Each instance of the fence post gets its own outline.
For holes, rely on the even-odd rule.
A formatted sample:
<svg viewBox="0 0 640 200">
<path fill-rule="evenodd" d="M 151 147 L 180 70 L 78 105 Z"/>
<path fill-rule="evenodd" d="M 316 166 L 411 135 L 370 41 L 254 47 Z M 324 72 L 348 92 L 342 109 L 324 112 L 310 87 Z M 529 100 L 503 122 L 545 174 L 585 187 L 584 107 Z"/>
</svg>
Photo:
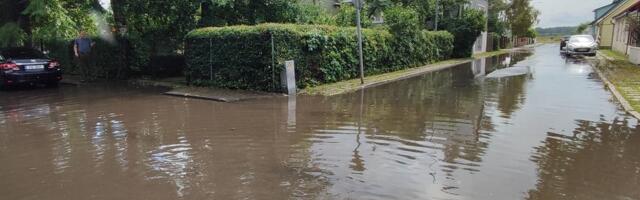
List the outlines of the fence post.
<svg viewBox="0 0 640 200">
<path fill-rule="evenodd" d="M 209 65 L 210 77 L 210 81 L 213 81 L 213 66 L 212 62 L 213 58 L 212 45 L 212 38 L 209 38 Z"/>
<path fill-rule="evenodd" d="M 277 90 L 277 82 L 275 79 L 276 73 L 275 56 L 275 48 L 274 37 L 273 33 L 270 34 L 271 38 L 271 61 L 272 79 L 272 86 L 274 90 Z"/>
</svg>

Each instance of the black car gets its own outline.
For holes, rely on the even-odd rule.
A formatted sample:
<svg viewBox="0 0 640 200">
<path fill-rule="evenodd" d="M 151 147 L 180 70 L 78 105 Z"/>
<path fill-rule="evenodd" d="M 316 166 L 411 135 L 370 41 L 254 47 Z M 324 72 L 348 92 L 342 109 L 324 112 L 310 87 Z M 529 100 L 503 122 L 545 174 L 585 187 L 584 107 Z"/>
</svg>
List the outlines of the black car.
<svg viewBox="0 0 640 200">
<path fill-rule="evenodd" d="M 562 51 L 566 49 L 565 48 L 567 45 L 568 39 L 569 41 L 570 36 L 565 36 L 561 38 L 560 46 L 560 50 Z"/>
<path fill-rule="evenodd" d="M 62 75 L 60 63 L 57 61 L 49 58 L 41 52 L 35 49 L 23 47 L 19 47 L 15 48 L 0 49 L 0 87 L 5 87 L 19 85 L 45 84 L 49 86 L 57 86 L 58 82 L 62 79 Z"/>
</svg>

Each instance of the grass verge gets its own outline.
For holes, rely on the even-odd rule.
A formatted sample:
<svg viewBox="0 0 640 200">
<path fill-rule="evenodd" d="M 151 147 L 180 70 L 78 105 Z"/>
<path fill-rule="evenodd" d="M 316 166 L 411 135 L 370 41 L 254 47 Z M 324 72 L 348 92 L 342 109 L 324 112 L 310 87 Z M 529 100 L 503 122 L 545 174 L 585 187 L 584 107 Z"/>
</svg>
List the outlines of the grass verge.
<svg viewBox="0 0 640 200">
<path fill-rule="evenodd" d="M 604 49 L 606 50 L 599 50 L 599 52 L 600 52 L 605 56 L 616 61 L 628 61 L 627 57 L 623 54 L 609 49 Z"/>
<path fill-rule="evenodd" d="M 537 37 L 536 40 L 538 43 L 549 44 L 558 43 L 559 45 L 560 41 L 560 39 L 564 36 L 539 36 L 541 37 Z"/>
<path fill-rule="evenodd" d="M 635 111 L 640 111 L 640 67 L 629 62 L 622 54 L 609 50 L 600 50 L 601 54 L 607 59 L 602 61 L 596 66 L 600 71 L 614 86 L 615 88 Z"/>
</svg>

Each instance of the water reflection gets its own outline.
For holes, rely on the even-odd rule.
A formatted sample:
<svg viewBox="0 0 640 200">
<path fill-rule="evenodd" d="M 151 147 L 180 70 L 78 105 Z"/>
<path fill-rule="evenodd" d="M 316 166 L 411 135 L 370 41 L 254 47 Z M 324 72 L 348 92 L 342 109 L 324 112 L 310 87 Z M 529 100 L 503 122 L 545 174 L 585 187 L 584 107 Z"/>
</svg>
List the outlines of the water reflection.
<svg viewBox="0 0 640 200">
<path fill-rule="evenodd" d="M 452 68 L 414 78 L 360 91 L 350 95 L 344 95 L 327 99 L 323 103 L 330 104 L 331 109 L 344 111 L 325 116 L 325 121 L 345 122 L 357 121 L 357 128 L 347 123 L 324 127 L 316 130 L 311 150 L 318 153 L 312 155 L 321 168 L 328 169 L 325 175 L 334 185 L 328 191 L 333 194 L 342 194 L 337 198 L 353 198 L 352 193 L 359 194 L 358 198 L 369 199 L 393 198 L 396 194 L 402 194 L 406 197 L 418 199 L 431 197 L 452 198 L 458 195 L 457 189 L 461 186 L 456 177 L 462 172 L 472 174 L 477 173 L 488 144 L 487 140 L 491 137 L 490 133 L 482 130 L 492 130 L 493 125 L 486 110 L 486 105 L 491 106 L 493 99 L 485 99 L 485 93 L 500 90 L 504 83 L 490 84 L 483 84 L 482 76 L 489 71 L 504 67 L 500 61 L 497 66 L 481 59 L 482 63 L 472 62 L 463 67 Z M 430 192 L 426 193 L 404 185 L 415 185 L 429 188 Z M 345 113 L 358 113 L 353 116 Z M 349 151 L 352 155 L 344 155 Z"/>
<path fill-rule="evenodd" d="M 615 119 L 611 122 L 604 120 L 594 122 L 579 120 L 575 122 L 577 126 L 571 133 L 567 134 L 549 132 L 547 137 L 540 146 L 535 148 L 535 153 L 530 157 L 539 167 L 538 172 L 539 179 L 535 189 L 528 192 L 529 199 L 637 199 L 640 195 L 638 188 L 640 183 L 640 133 L 637 126 L 633 127 L 627 119 Z"/>
</svg>

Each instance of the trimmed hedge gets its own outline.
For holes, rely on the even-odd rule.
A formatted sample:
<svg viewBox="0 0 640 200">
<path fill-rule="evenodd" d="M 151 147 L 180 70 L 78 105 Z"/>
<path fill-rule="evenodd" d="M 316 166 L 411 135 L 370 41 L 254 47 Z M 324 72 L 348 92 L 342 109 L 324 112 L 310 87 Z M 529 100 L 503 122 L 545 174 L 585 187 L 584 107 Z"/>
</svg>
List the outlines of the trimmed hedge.
<svg viewBox="0 0 640 200">
<path fill-rule="evenodd" d="M 113 43 L 97 37 L 90 38 L 96 43 L 92 50 L 92 61 L 95 68 L 91 75 L 97 77 L 109 79 L 125 79 L 134 76 L 148 75 L 157 78 L 172 77 L 184 75 L 183 70 L 186 65 L 184 56 L 176 54 L 149 56 L 145 54 L 141 54 L 133 49 L 128 39 L 119 36 Z M 55 40 L 42 43 L 49 52 L 49 56 L 56 59 L 61 63 L 66 74 L 80 74 L 80 70 L 77 66 L 73 51 L 73 40 Z M 141 67 L 134 67 L 135 63 L 147 63 Z M 118 45 L 125 45 L 124 49 Z"/>
<path fill-rule="evenodd" d="M 194 30 L 187 34 L 185 54 L 187 65 L 186 73 L 195 85 L 214 86 L 227 88 L 269 91 L 280 91 L 280 75 L 285 60 L 295 60 L 297 86 L 301 88 L 344 80 L 358 77 L 357 41 L 355 28 L 315 25 L 273 24 L 263 24 L 254 26 L 245 26 L 211 27 Z M 453 36 L 447 32 L 421 32 L 410 42 L 395 37 L 386 30 L 363 29 L 364 45 L 365 74 L 369 75 L 378 74 L 413 67 L 449 58 L 453 48 Z M 210 65 L 213 70 L 211 80 Z"/>
<path fill-rule="evenodd" d="M 128 66 L 129 65 L 121 52 L 121 49 L 117 45 L 98 38 L 91 38 L 96 43 L 92 50 L 92 61 L 95 69 L 92 73 L 93 76 L 110 79 L 117 78 L 125 78 L 133 73 Z M 49 56 L 58 60 L 61 64 L 65 74 L 80 74 L 80 70 L 76 65 L 75 57 L 73 51 L 73 40 L 58 40 L 56 41 L 50 41 L 44 42 L 45 47 L 49 52 Z M 121 38 L 118 40 L 125 40 Z"/>
</svg>

